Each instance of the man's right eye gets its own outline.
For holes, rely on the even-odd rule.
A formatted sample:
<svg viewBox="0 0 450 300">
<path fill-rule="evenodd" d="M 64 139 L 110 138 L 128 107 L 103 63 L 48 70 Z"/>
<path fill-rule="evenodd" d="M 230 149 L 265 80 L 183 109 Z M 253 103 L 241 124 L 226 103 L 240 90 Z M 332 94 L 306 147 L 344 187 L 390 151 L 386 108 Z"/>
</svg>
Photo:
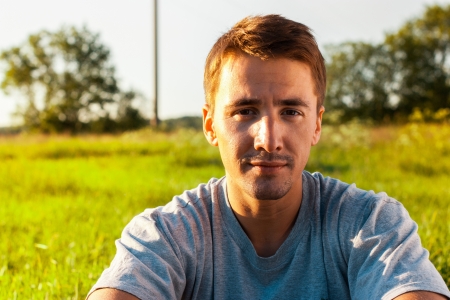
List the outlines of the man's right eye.
<svg viewBox="0 0 450 300">
<path fill-rule="evenodd" d="M 239 110 L 237 113 L 237 114 L 242 115 L 248 115 L 253 114 L 253 111 L 249 109 L 241 109 L 243 110 Z"/>
</svg>

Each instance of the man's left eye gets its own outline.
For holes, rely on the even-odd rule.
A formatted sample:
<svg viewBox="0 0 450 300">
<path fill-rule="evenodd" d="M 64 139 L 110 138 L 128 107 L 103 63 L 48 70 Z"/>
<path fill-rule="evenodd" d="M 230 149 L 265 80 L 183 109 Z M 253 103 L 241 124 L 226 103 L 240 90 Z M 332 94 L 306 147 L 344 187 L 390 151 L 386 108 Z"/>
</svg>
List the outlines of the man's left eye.
<svg viewBox="0 0 450 300">
<path fill-rule="evenodd" d="M 286 110 L 285 112 L 284 110 L 282 114 L 285 115 L 289 115 L 293 116 L 296 115 L 300 115 L 300 113 L 298 111 L 294 110 Z"/>
</svg>

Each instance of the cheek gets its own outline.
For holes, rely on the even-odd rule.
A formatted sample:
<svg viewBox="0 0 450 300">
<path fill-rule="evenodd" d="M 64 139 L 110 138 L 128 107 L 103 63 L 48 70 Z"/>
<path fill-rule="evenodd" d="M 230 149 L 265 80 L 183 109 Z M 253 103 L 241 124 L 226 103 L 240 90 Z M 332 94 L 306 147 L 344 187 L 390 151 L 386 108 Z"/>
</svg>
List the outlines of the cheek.
<svg viewBox="0 0 450 300">
<path fill-rule="evenodd" d="M 230 170 L 232 169 L 239 168 L 240 164 L 239 163 L 243 156 L 254 148 L 251 147 L 251 143 L 249 147 L 248 141 L 246 144 L 245 138 L 240 137 L 239 135 L 233 134 L 228 134 L 230 138 L 220 140 L 219 145 L 219 149 L 222 160 L 225 167 Z"/>
<path fill-rule="evenodd" d="M 310 126 L 302 126 L 295 129 L 291 127 L 287 133 L 287 137 L 288 137 L 285 141 L 285 145 L 288 150 L 301 156 L 305 153 L 309 153 L 309 149 L 314 139 L 314 129 Z"/>
<path fill-rule="evenodd" d="M 235 153 L 239 152 L 241 148 L 245 148 L 245 145 L 247 145 L 251 139 L 251 137 L 248 133 L 248 129 L 243 126 L 239 126 L 240 124 L 228 120 L 224 120 L 220 127 L 221 129 L 219 133 L 220 138 L 219 139 L 219 147 L 225 150 L 226 149 L 231 152 Z"/>
<path fill-rule="evenodd" d="M 232 138 L 230 134 L 230 137 L 225 139 L 220 139 L 219 142 L 219 149 L 222 157 L 226 158 L 228 160 L 233 160 L 238 157 L 239 157 L 240 147 L 240 143 L 241 145 L 239 138 L 236 138 L 236 136 L 232 136 Z"/>
</svg>

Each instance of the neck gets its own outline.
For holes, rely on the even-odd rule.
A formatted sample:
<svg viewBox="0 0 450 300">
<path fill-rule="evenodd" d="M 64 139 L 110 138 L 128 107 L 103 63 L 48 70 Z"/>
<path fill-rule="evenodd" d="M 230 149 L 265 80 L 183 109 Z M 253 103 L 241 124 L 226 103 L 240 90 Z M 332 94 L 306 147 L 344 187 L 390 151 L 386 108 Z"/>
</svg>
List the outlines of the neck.
<svg viewBox="0 0 450 300">
<path fill-rule="evenodd" d="M 237 219 L 252 243 L 258 255 L 264 257 L 273 256 L 286 239 L 295 223 L 301 205 L 302 197 L 302 185 L 301 184 L 294 187 L 283 198 L 276 200 L 258 200 L 250 197 L 240 192 L 236 193 L 237 189 L 233 189 L 232 185 L 228 184 L 227 192 L 231 207 Z"/>
</svg>

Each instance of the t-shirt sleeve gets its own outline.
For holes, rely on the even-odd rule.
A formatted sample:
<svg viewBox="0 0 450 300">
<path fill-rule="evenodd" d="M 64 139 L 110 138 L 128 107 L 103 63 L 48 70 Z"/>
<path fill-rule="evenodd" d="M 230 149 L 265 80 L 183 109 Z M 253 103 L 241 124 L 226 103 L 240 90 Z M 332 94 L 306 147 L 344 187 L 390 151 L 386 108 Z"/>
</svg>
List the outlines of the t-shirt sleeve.
<svg viewBox="0 0 450 300">
<path fill-rule="evenodd" d="M 166 235 L 162 229 L 158 225 L 158 218 L 157 214 L 141 214 L 133 219 L 124 229 L 120 239 L 116 241 L 117 252 L 109 268 L 104 271 L 98 281 L 92 288 L 88 295 L 98 288 L 113 288 L 127 292 L 141 299 L 180 299 L 184 290 L 185 282 L 185 273 L 183 267 L 183 262 L 176 245 L 170 236 Z"/>
<path fill-rule="evenodd" d="M 417 230 L 417 225 L 411 218 L 402 204 L 384 194 L 375 196 L 375 201 L 370 201 L 361 217 L 361 227 L 351 239 L 351 249 L 348 259 L 348 270 L 349 286 L 352 299 L 391 299 L 410 291 L 422 290 L 436 292 L 450 297 L 449 291 L 442 278 L 429 259 L 429 252 L 423 248 Z"/>
</svg>

